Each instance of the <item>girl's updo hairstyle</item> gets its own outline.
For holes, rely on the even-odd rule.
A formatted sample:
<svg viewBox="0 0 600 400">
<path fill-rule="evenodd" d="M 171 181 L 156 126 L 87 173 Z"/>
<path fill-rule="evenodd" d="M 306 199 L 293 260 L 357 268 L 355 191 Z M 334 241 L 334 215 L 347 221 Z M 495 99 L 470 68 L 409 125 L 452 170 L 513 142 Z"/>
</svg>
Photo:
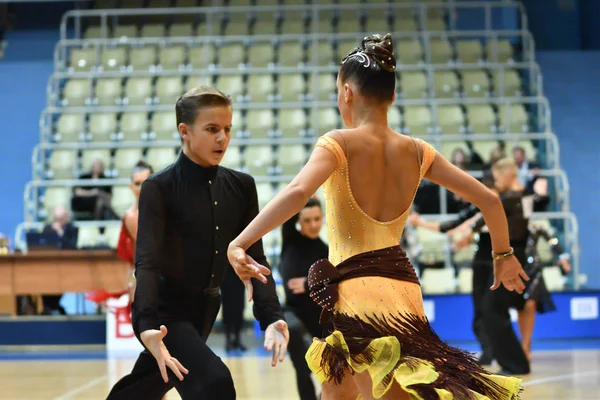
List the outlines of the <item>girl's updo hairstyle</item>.
<svg viewBox="0 0 600 400">
<path fill-rule="evenodd" d="M 359 91 L 363 96 L 372 98 L 382 102 L 391 102 L 393 98 L 396 82 L 395 69 L 396 71 L 396 60 L 393 53 L 393 45 L 390 33 L 383 36 L 377 34 L 366 37 L 362 40 L 360 47 L 355 49 L 342 60 L 339 75 L 340 81 L 343 83 L 351 81 L 358 85 Z"/>
</svg>

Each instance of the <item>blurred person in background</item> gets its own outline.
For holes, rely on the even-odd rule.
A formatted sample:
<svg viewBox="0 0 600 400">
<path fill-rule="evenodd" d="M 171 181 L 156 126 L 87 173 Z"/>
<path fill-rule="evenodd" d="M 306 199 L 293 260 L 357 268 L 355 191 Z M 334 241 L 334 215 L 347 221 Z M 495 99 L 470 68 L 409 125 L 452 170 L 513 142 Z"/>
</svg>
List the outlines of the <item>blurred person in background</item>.
<svg viewBox="0 0 600 400">
<path fill-rule="evenodd" d="M 457 167 L 464 171 L 468 171 L 470 166 L 469 158 L 463 149 L 459 147 L 454 149 L 451 156 L 452 163 Z"/>
<path fill-rule="evenodd" d="M 525 351 L 514 330 L 510 319 L 509 308 L 523 310 L 525 306 L 525 298 L 523 294 L 500 287 L 496 290 L 487 290 L 482 300 L 482 319 L 484 330 L 488 337 L 494 358 L 498 361 L 502 369 L 499 373 L 505 375 L 524 375 L 530 373 L 530 363 Z M 514 255 L 523 267 L 527 267 L 527 245 L 529 238 L 529 219 L 534 207 L 535 196 L 519 184 L 517 164 L 511 158 L 504 158 L 495 162 L 492 167 L 495 188 L 500 197 L 508 223 L 510 240 Z M 482 216 L 477 216 L 478 219 L 472 222 L 473 226 L 480 227 L 486 226 Z M 525 282 L 525 290 L 532 283 L 531 279 Z"/>
<path fill-rule="evenodd" d="M 478 361 L 483 365 L 491 365 L 494 359 L 491 344 L 483 325 L 482 314 L 483 299 L 491 284 L 493 273 L 493 261 L 490 255 L 492 251 L 492 243 L 489 231 L 482 226 L 474 226 L 472 230 L 479 230 L 479 237 L 476 250 L 471 265 L 473 271 L 472 278 L 472 295 L 473 313 L 472 328 L 481 348 L 481 353 Z M 458 245 L 470 243 L 473 236 L 472 232 L 465 232 L 465 228 L 474 222 L 479 213 L 479 209 L 474 205 L 468 204 L 458 214 L 456 219 L 443 222 L 425 221 L 416 211 L 410 214 L 408 221 L 411 225 L 451 235 L 455 232 L 461 232 L 463 241 Z M 491 170 L 486 170 L 482 182 L 486 187 L 493 189 L 494 181 Z"/>
<path fill-rule="evenodd" d="M 75 187 L 71 205 L 73 211 L 90 215 L 92 220 L 99 221 L 115 219 L 119 219 L 111 206 L 112 192 L 112 186 L 108 185 L 99 185 L 95 186 L 87 186 Z M 104 163 L 100 160 L 96 160 L 92 165 L 90 172 L 80 175 L 79 180 L 96 180 L 106 179 Z M 105 232 L 103 227 L 99 229 L 101 233 Z"/>
<path fill-rule="evenodd" d="M 127 275 L 126 286 L 128 288 L 130 304 L 133 300 L 135 288 L 134 264 L 139 211 L 138 207 L 141 188 L 142 183 L 154 172 L 152 166 L 141 159 L 135 166 L 131 175 L 131 180 L 130 187 L 136 200 L 124 214 L 122 221 L 121 229 L 117 246 L 117 253 L 121 259 L 125 261 L 130 265 L 131 269 Z"/>
<path fill-rule="evenodd" d="M 227 352 L 236 350 L 247 351 L 246 346 L 242 343 L 241 334 L 244 322 L 245 296 L 245 286 L 232 269 L 228 268 L 225 272 L 223 281 L 221 285 L 222 307 L 222 324 L 225 336 L 225 348 Z"/>
<path fill-rule="evenodd" d="M 515 146 L 512 151 L 513 157 L 518 169 L 518 176 L 519 182 L 522 186 L 526 187 L 530 185 L 535 178 L 530 176 L 529 172 L 533 171 L 535 175 L 539 170 L 539 166 L 535 163 L 527 159 L 526 153 L 524 148 L 520 146 Z"/>
<path fill-rule="evenodd" d="M 138 206 L 141 187 L 142 183 L 154 172 L 150 164 L 141 159 L 134 167 L 131 176 L 131 182 L 129 186 L 134 195 L 135 201 L 124 214 L 116 249 L 117 255 L 130 266 L 124 279 L 124 290 L 120 292 L 111 293 L 101 290 L 97 291 L 86 296 L 86 299 L 102 305 L 110 298 L 118 298 L 127 293 L 129 297 L 127 316 L 131 315 L 131 303 L 134 297 L 135 287 L 134 263 L 138 225 L 138 217 L 139 213 Z"/>
<path fill-rule="evenodd" d="M 282 277 L 286 300 L 284 307 L 284 313 L 290 332 L 290 338 L 288 350 L 296 372 L 297 387 L 301 400 L 317 400 L 316 393 L 312 378 L 312 374 L 305 360 L 305 356 L 310 344 L 304 340 L 307 332 L 312 337 L 322 337 L 325 329 L 320 323 L 321 307 L 310 298 L 308 286 L 308 271 L 315 262 L 328 256 L 328 246 L 319 236 L 323 223 L 323 213 L 320 201 L 314 194 L 308 201 L 302 210 L 282 225 L 282 241 L 280 271 Z"/>
<path fill-rule="evenodd" d="M 567 274 L 571 271 L 570 258 L 568 254 L 564 252 L 559 244 L 558 238 L 552 236 L 543 228 L 533 223 L 529 223 L 524 256 L 526 260 L 523 264 L 525 271 L 530 278 L 522 295 L 524 302 L 523 306 L 517 309 L 518 313 L 518 323 L 521 336 L 521 343 L 527 358 L 531 363 L 531 347 L 532 335 L 535 323 L 536 313 L 542 314 L 555 311 L 556 307 L 546 286 L 542 271 L 542 263 L 538 254 L 537 245 L 540 239 L 545 239 L 548 243 L 557 263 L 560 267 L 563 275 Z M 547 190 L 547 182 L 545 178 L 537 179 L 533 187 L 533 193 L 527 188 L 523 189 L 524 199 L 530 198 L 524 202 L 533 202 L 533 210 L 544 209 L 548 201 Z M 485 229 L 484 222 L 478 213 L 470 220 L 455 229 L 455 231 L 462 232 L 465 238 L 473 237 L 473 232 L 477 229 Z M 469 240 L 464 240 L 456 244 L 461 247 L 467 244 Z M 505 187 L 501 181 L 500 188 Z M 511 177 L 508 171 L 506 176 Z M 524 212 L 530 213 L 529 209 Z"/>
<path fill-rule="evenodd" d="M 69 212 L 65 206 L 59 206 L 53 209 L 53 218 L 52 222 L 46 225 L 43 230 L 43 234 L 58 236 L 60 249 L 69 250 L 74 250 L 77 248 L 78 232 L 78 228 L 70 221 Z M 58 295 L 42 295 L 43 307 L 43 314 L 48 315 L 57 313 L 62 315 L 66 315 L 66 311 L 60 304 L 62 294 Z"/>
</svg>

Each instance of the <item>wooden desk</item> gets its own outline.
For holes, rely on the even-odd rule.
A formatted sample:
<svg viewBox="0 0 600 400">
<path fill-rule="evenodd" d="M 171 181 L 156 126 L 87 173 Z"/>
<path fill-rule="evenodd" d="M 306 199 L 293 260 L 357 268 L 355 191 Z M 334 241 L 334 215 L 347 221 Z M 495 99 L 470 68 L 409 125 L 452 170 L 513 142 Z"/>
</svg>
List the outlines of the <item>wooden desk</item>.
<svg viewBox="0 0 600 400">
<path fill-rule="evenodd" d="M 125 262 L 118 258 L 115 252 L 110 250 L 80 250 L 74 251 L 65 250 L 61 251 L 44 251 L 0 256 L 0 295 L 3 299 L 0 312 L 16 315 L 16 295 L 45 294 L 61 294 L 67 292 L 86 292 L 98 289 L 104 289 L 108 291 L 116 291 L 123 290 L 125 279 L 129 266 Z"/>
</svg>

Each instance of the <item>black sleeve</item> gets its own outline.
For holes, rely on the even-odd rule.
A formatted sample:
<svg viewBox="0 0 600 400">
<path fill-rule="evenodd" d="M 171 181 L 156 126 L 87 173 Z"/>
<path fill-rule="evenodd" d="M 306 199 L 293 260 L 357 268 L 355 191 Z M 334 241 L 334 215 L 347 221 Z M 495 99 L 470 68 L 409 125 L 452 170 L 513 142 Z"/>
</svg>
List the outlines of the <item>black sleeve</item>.
<svg viewBox="0 0 600 400">
<path fill-rule="evenodd" d="M 259 321 L 261 329 L 264 330 L 272 323 L 278 320 L 284 320 L 283 314 L 276 291 L 275 283 L 272 274 L 267 276 L 267 283 L 265 284 L 255 279 L 252 279 L 254 294 L 254 298 L 253 311 L 255 318 Z M 258 215 L 259 207 L 257 191 L 254 179 L 251 179 L 247 186 L 246 191 L 249 195 L 247 210 L 243 221 L 242 230 Z M 247 254 L 260 264 L 270 268 L 265 255 L 261 239 L 255 243 L 247 250 Z"/>
<path fill-rule="evenodd" d="M 56 233 L 50 224 L 46 224 L 43 229 L 42 232 L 43 234 L 48 235 L 53 233 L 56 234 Z"/>
<path fill-rule="evenodd" d="M 450 230 L 455 228 L 474 216 L 480 211 L 475 205 L 470 205 L 464 208 L 458 213 L 458 217 L 454 220 L 442 222 L 440 225 L 440 232 L 444 233 Z"/>
<path fill-rule="evenodd" d="M 545 211 L 547 208 L 550 202 L 550 200 L 549 196 L 542 196 L 535 194 L 534 195 L 534 211 L 538 212 L 541 211 Z"/>
<path fill-rule="evenodd" d="M 480 216 L 478 219 L 473 222 L 472 227 L 472 231 L 477 232 L 481 230 L 485 225 L 485 221 L 483 216 Z"/>
<path fill-rule="evenodd" d="M 536 230 L 539 235 L 540 236 L 544 238 L 549 244 L 552 252 L 555 257 L 557 258 L 564 253 L 563 249 L 560 245 L 558 238 L 551 236 L 545 229 L 538 227 L 537 226 Z"/>
<path fill-rule="evenodd" d="M 153 180 L 147 180 L 142 184 L 139 201 L 139 209 L 138 230 L 136 242 L 135 267 L 135 273 L 137 281 L 134 299 L 135 306 L 138 316 L 137 328 L 140 333 L 149 329 L 159 329 L 157 317 L 157 310 L 159 295 L 163 241 L 164 236 L 166 207 L 163 194 L 157 182 Z"/>
</svg>

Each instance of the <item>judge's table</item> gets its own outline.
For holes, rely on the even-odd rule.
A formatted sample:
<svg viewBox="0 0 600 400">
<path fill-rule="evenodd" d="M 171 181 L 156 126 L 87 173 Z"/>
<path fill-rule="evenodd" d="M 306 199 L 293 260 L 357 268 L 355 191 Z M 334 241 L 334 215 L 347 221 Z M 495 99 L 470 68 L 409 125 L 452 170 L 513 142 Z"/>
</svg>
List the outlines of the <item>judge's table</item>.
<svg viewBox="0 0 600 400">
<path fill-rule="evenodd" d="M 118 258 L 114 250 L 58 250 L 56 251 L 37 251 L 26 254 L 21 253 L 0 255 L 0 314 L 17 315 L 16 296 L 23 295 L 61 294 L 67 292 L 80 293 L 103 289 L 107 291 L 123 291 L 129 268 L 127 263 Z"/>
</svg>

